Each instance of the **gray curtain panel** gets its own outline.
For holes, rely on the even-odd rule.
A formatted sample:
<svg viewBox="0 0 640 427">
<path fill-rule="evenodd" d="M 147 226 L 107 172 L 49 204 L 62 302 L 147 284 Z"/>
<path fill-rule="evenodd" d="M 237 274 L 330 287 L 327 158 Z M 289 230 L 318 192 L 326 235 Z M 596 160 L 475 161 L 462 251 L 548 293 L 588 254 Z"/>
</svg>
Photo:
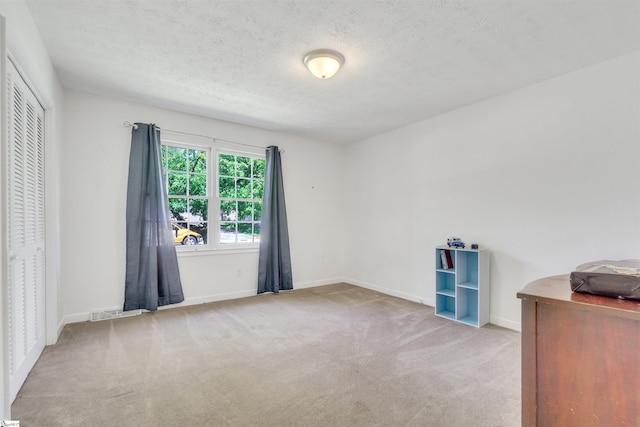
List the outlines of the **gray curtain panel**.
<svg viewBox="0 0 640 427">
<path fill-rule="evenodd" d="M 174 244 L 167 198 L 164 190 L 161 153 L 160 132 L 156 125 L 137 123 L 132 129 L 132 135 L 130 155 L 126 215 L 126 267 L 124 311 L 138 309 L 157 310 L 158 306 L 182 302 L 184 299 L 178 267 L 176 250 Z"/>
<path fill-rule="evenodd" d="M 293 289 L 292 273 L 284 190 L 282 177 L 280 152 L 277 146 L 269 146 L 266 150 L 266 162 L 263 207 L 261 222 L 258 279 L 258 293 L 272 292 L 276 293 L 280 290 L 289 290 Z"/>
</svg>

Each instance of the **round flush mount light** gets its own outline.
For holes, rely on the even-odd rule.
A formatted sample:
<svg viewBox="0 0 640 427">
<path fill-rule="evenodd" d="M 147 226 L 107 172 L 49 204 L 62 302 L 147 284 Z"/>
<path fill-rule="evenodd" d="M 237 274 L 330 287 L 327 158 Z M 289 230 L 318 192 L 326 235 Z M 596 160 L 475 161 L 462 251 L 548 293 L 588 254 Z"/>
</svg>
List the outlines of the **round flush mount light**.
<svg viewBox="0 0 640 427">
<path fill-rule="evenodd" d="M 326 79 L 330 78 L 337 73 L 337 72 L 345 62 L 344 56 L 338 52 L 326 49 L 321 49 L 310 52 L 304 57 L 303 62 L 313 75 L 321 79 Z"/>
</svg>

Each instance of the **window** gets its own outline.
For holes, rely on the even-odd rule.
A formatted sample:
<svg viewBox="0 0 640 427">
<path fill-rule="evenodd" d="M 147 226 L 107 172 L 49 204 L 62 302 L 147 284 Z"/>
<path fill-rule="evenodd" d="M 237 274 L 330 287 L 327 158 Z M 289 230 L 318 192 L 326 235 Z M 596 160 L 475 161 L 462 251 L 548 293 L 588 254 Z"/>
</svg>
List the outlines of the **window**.
<svg viewBox="0 0 640 427">
<path fill-rule="evenodd" d="M 209 194 L 207 182 L 208 159 L 210 155 L 210 150 L 204 147 L 200 148 L 190 148 L 172 145 L 162 145 L 162 151 L 164 176 L 170 210 L 175 243 L 185 245 L 206 245 L 209 240 L 208 236 L 209 224 Z"/>
<path fill-rule="evenodd" d="M 220 244 L 245 243 L 254 243 L 259 242 L 261 213 L 264 184 L 265 160 L 247 156 L 220 152 L 218 156 L 218 195 L 220 202 Z"/>
<path fill-rule="evenodd" d="M 182 250 L 220 249 L 239 247 L 254 247 L 259 243 L 265 166 L 264 155 L 238 151 L 211 139 L 163 131 L 161 135 L 163 170 L 174 235 L 175 243 Z"/>
</svg>

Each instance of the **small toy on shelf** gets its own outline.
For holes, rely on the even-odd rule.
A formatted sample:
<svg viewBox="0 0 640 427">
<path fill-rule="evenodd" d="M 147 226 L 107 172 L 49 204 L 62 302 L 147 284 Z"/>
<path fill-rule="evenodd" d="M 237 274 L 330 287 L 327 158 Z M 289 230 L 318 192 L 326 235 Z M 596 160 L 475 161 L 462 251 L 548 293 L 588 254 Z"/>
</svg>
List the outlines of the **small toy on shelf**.
<svg viewBox="0 0 640 427">
<path fill-rule="evenodd" d="M 462 242 L 460 238 L 456 237 L 452 237 L 447 239 L 447 245 L 450 247 L 456 247 L 465 248 L 465 246 L 464 242 Z"/>
</svg>

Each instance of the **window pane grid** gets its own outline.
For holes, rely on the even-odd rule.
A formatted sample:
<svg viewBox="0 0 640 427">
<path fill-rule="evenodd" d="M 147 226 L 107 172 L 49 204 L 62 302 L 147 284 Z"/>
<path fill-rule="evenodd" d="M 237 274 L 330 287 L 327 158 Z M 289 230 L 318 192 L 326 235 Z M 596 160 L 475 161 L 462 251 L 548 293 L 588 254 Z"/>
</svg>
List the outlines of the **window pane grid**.
<svg viewBox="0 0 640 427">
<path fill-rule="evenodd" d="M 220 200 L 220 243 L 224 244 L 231 243 L 254 243 L 259 241 L 259 223 L 261 215 L 262 195 L 264 176 L 264 160 L 247 156 L 224 153 L 220 153 L 218 160 L 219 177 L 218 182 L 218 196 Z"/>
<path fill-rule="evenodd" d="M 171 215 L 175 245 L 207 245 L 209 224 L 208 212 L 209 200 L 207 170 L 208 149 L 194 149 L 164 144 L 162 148 L 163 166 L 163 172 Z"/>
</svg>

